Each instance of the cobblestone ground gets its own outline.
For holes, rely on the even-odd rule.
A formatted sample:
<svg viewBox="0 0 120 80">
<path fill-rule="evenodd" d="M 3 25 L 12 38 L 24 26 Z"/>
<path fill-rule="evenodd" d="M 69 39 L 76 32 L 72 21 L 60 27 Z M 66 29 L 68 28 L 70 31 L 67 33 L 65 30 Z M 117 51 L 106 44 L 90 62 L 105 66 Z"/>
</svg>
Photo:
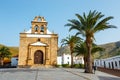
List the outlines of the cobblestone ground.
<svg viewBox="0 0 120 80">
<path fill-rule="evenodd" d="M 81 77 L 77 75 L 75 75 L 71 73 L 61 69 L 55 69 L 57 68 L 53 69 L 0 69 L 0 80 L 87 80 L 83 77 Z"/>
<path fill-rule="evenodd" d="M 108 74 L 100 71 L 96 71 L 95 74 L 83 73 L 85 71 L 82 69 L 63 69 L 77 75 L 79 75 L 79 76 L 87 78 L 89 80 L 120 80 L 120 77 Z"/>
<path fill-rule="evenodd" d="M 59 68 L 45 68 L 35 69 L 31 69 L 19 68 L 21 69 L 16 68 L 14 69 L 0 69 L 0 80 L 120 80 L 120 78 L 115 76 L 111 75 L 98 71 L 96 71 L 96 74 L 88 74 L 82 72 L 85 70 L 81 69 L 75 69 Z"/>
</svg>

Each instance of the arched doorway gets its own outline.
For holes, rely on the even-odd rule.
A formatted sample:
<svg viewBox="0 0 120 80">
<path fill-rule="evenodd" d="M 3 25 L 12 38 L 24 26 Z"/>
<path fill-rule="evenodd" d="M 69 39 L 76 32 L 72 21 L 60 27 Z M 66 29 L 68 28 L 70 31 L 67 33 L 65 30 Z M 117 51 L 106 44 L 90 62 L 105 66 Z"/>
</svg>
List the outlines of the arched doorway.
<svg viewBox="0 0 120 80">
<path fill-rule="evenodd" d="M 43 52 L 39 50 L 37 50 L 34 54 L 34 64 L 43 64 Z"/>
</svg>

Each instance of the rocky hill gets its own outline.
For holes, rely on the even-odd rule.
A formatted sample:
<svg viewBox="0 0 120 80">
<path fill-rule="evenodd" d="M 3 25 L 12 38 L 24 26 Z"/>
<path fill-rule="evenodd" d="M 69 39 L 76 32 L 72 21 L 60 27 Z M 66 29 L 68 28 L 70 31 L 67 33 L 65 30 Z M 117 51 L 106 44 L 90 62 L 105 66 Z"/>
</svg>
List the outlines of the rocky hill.
<svg viewBox="0 0 120 80">
<path fill-rule="evenodd" d="M 60 47 L 58 51 L 58 56 L 60 56 L 64 53 L 65 54 L 70 54 L 70 50 L 69 46 L 63 46 L 65 47 Z"/>
<path fill-rule="evenodd" d="M 105 50 L 106 51 L 95 53 L 95 56 L 94 54 L 95 58 L 106 58 L 114 56 L 120 55 L 120 41 L 116 41 L 118 42 L 106 43 L 108 44 L 99 45 L 99 46 L 104 48 Z"/>
<path fill-rule="evenodd" d="M 120 55 L 120 41 L 116 41 L 118 42 L 106 43 L 108 44 L 97 45 L 104 48 L 106 50 L 102 52 L 98 52 L 94 54 L 94 58 L 98 58 L 98 59 L 102 58 L 106 58 L 118 55 Z M 70 51 L 69 52 L 69 48 L 70 47 L 67 46 L 59 48 L 58 55 L 61 55 L 63 53 L 69 53 Z"/>
</svg>

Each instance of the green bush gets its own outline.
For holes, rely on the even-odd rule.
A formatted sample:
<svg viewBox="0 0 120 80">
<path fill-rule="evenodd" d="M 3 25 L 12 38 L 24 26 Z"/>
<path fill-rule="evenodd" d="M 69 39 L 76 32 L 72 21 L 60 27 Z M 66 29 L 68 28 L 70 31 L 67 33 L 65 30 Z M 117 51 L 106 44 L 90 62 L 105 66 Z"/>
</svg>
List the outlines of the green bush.
<svg viewBox="0 0 120 80">
<path fill-rule="evenodd" d="M 84 64 L 79 64 L 80 67 L 78 68 L 84 68 Z"/>
<path fill-rule="evenodd" d="M 71 66 L 68 64 L 62 64 L 62 67 L 69 68 Z"/>
<path fill-rule="evenodd" d="M 61 65 L 55 65 L 55 67 L 61 67 Z"/>
<path fill-rule="evenodd" d="M 84 68 L 84 64 L 74 64 L 73 67 L 76 68 Z"/>
<path fill-rule="evenodd" d="M 79 68 L 80 67 L 79 64 L 74 64 L 73 67 L 75 68 Z"/>
</svg>

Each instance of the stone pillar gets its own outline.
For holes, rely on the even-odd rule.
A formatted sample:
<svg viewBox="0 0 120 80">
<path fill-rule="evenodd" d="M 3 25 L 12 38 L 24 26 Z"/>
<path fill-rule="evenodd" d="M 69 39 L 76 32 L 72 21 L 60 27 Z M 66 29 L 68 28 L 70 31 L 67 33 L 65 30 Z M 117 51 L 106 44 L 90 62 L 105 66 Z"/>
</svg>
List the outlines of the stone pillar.
<svg viewBox="0 0 120 80">
<path fill-rule="evenodd" d="M 49 58 L 48 51 L 48 47 L 45 47 L 45 57 L 46 63 L 44 64 L 49 65 Z"/>
<path fill-rule="evenodd" d="M 44 27 L 44 34 L 47 34 L 47 28 L 45 24 Z"/>
<path fill-rule="evenodd" d="M 31 48 L 29 46 L 28 55 L 28 59 L 31 59 Z"/>
<path fill-rule="evenodd" d="M 31 57 L 31 49 L 30 45 L 28 45 L 28 49 L 27 62 L 27 66 L 30 66 L 31 64 L 31 60 L 32 62 Z"/>
</svg>

